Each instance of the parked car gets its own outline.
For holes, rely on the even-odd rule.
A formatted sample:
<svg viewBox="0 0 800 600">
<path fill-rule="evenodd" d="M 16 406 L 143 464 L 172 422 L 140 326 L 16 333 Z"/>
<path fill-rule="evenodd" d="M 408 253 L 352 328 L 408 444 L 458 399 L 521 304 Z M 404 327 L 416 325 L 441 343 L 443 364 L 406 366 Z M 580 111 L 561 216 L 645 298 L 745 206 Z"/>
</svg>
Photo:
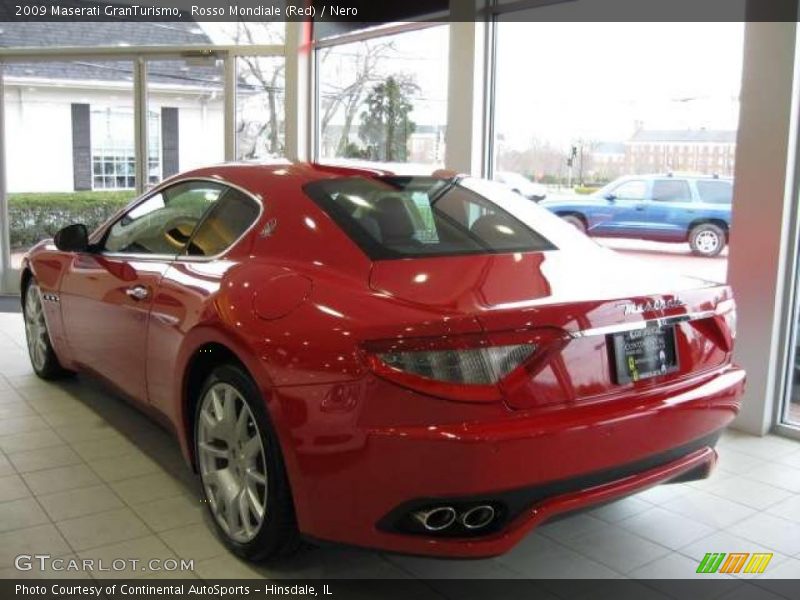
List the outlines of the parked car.
<svg viewBox="0 0 800 600">
<path fill-rule="evenodd" d="M 529 199 L 537 202 L 546 198 L 547 194 L 547 188 L 543 185 L 535 182 L 520 174 L 506 171 L 501 171 L 494 174 L 495 180 L 506 185 L 513 191 Z"/>
<path fill-rule="evenodd" d="M 638 238 L 652 241 L 684 243 L 688 242 L 694 254 L 707 257 L 718 256 L 729 240 L 733 180 L 708 176 L 681 176 L 668 174 L 631 176 L 622 177 L 589 195 L 546 201 L 544 206 L 590 236 Z"/>
<path fill-rule="evenodd" d="M 704 478 L 716 464 L 715 439 L 737 413 L 745 372 L 731 363 L 736 310 L 729 286 L 649 271 L 644 263 L 600 247 L 549 212 L 496 183 L 477 179 L 397 176 L 377 171 L 296 163 L 272 165 L 232 164 L 195 170 L 170 179 L 131 203 L 90 235 L 82 224 L 71 224 L 33 248 L 23 261 L 21 288 L 28 347 L 34 372 L 49 380 L 82 370 L 102 377 L 133 402 L 174 429 L 188 464 L 197 471 L 213 525 L 232 553 L 255 560 L 290 552 L 303 537 L 408 553 L 458 557 L 485 557 L 505 552 L 534 527 L 558 515 L 613 500 L 660 483 Z"/>
</svg>

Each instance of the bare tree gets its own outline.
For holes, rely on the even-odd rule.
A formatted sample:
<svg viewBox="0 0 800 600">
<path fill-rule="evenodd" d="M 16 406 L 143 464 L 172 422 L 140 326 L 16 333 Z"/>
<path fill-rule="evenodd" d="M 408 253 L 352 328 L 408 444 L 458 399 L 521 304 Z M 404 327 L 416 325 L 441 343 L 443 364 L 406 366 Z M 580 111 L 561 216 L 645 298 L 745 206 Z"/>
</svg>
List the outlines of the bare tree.
<svg viewBox="0 0 800 600">
<path fill-rule="evenodd" d="M 342 127 L 335 144 L 337 157 L 346 155 L 354 125 L 367 92 L 375 84 L 383 80 L 385 75 L 380 72 L 380 61 L 395 51 L 395 43 L 391 40 L 368 40 L 342 48 L 326 48 L 320 51 L 320 64 L 324 66 L 328 62 L 345 53 L 347 59 L 346 72 L 339 72 L 336 77 L 327 78 L 326 84 L 320 95 L 320 128 L 323 138 L 335 119 L 342 118 Z M 265 118 L 240 119 L 237 123 L 238 157 L 251 158 L 259 155 L 262 149 L 272 155 L 279 155 L 283 150 L 281 134 L 284 124 L 285 63 L 258 57 L 239 57 L 240 67 L 236 80 L 241 94 L 264 98 L 262 109 Z M 269 43 L 283 43 L 274 29 L 268 23 L 248 22 L 236 22 L 227 34 L 234 43 L 247 45 Z"/>
<path fill-rule="evenodd" d="M 254 158 L 259 156 L 261 147 L 270 155 L 275 156 L 282 154 L 283 150 L 280 133 L 283 127 L 285 75 L 285 61 L 276 61 L 268 58 L 250 57 L 239 57 L 241 67 L 237 77 L 237 86 L 263 98 L 263 111 L 266 118 L 251 120 L 240 119 L 237 123 L 238 156 L 242 158 Z M 264 23 L 238 22 L 233 37 L 235 43 L 252 45 L 264 43 L 268 41 L 283 42 L 275 38 L 275 30 Z"/>
<path fill-rule="evenodd" d="M 350 134 L 366 93 L 374 84 L 383 80 L 383 76 L 380 72 L 380 61 L 395 50 L 394 41 L 378 40 L 361 41 L 354 49 L 347 50 L 348 67 L 352 71 L 334 78 L 333 84 L 329 81 L 321 92 L 321 105 L 320 126 L 322 135 L 325 135 L 333 119 L 341 112 L 342 120 L 342 128 L 336 146 L 336 156 L 345 156 L 350 142 Z M 341 49 L 327 48 L 322 51 L 319 64 L 330 63 Z"/>
</svg>

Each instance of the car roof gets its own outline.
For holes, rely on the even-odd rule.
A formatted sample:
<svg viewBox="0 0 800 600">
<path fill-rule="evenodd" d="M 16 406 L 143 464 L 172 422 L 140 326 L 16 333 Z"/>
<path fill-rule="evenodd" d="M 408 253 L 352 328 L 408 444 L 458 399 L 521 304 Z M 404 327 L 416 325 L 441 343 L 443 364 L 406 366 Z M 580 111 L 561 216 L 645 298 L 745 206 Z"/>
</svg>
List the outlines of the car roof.
<svg viewBox="0 0 800 600">
<path fill-rule="evenodd" d="M 698 174 L 696 173 L 683 173 L 677 172 L 671 173 L 657 173 L 633 175 L 628 175 L 618 178 L 619 181 L 633 179 L 667 179 L 671 178 L 678 179 L 709 180 L 713 180 L 731 182 L 734 178 L 723 176 Z"/>
<path fill-rule="evenodd" d="M 184 171 L 174 176 L 175 181 L 195 177 L 206 177 L 235 180 L 242 177 L 247 178 L 260 175 L 277 176 L 283 178 L 296 180 L 298 184 L 302 185 L 307 182 L 321 179 L 358 176 L 367 177 L 375 177 L 393 174 L 385 170 L 335 165 L 327 165 L 316 163 L 280 159 L 261 161 L 235 161 Z"/>
</svg>

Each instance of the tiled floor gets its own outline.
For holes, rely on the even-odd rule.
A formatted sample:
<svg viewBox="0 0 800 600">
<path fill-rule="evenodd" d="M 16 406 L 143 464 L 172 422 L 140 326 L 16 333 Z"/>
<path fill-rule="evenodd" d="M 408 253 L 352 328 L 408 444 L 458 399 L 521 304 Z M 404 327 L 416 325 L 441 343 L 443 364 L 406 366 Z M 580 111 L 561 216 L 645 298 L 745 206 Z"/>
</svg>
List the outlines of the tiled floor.
<svg viewBox="0 0 800 600">
<path fill-rule="evenodd" d="M 294 558 L 256 568 L 232 557 L 214 537 L 199 502 L 195 480 L 183 463 L 176 442 L 164 431 L 91 380 L 81 377 L 54 386 L 38 380 L 29 369 L 20 314 L 0 314 L 0 577 L 43 576 L 35 572 L 20 573 L 12 567 L 17 554 L 41 552 L 63 557 L 116 559 L 123 558 L 176 557 L 195 560 L 192 575 L 201 578 L 280 576 L 285 577 L 469 578 L 685 578 L 693 576 L 699 560 L 707 552 L 772 552 L 776 555 L 763 577 L 800 578 L 800 443 L 777 437 L 757 438 L 733 432 L 726 433 L 720 443 L 721 465 L 712 478 L 701 482 L 661 486 L 619 502 L 543 526 L 507 555 L 490 560 L 470 561 L 433 560 L 334 547 L 311 549 Z M 136 571 L 117 574 L 127 576 L 154 576 Z"/>
</svg>

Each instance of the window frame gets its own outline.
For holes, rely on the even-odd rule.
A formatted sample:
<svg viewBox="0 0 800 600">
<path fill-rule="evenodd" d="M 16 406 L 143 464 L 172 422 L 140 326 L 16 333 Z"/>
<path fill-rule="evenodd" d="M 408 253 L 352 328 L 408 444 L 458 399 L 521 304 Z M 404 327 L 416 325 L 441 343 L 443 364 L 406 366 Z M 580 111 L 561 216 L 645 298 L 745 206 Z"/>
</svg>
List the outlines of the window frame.
<svg viewBox="0 0 800 600">
<path fill-rule="evenodd" d="M 197 176 L 191 176 L 178 179 L 171 179 L 163 182 L 135 200 L 113 216 L 99 229 L 90 237 L 95 240 L 91 245 L 96 248 L 95 252 L 103 256 L 114 258 L 129 258 L 139 260 L 168 260 L 172 262 L 206 262 L 218 259 L 225 255 L 252 231 L 261 220 L 265 212 L 264 201 L 255 194 L 240 186 L 222 178 Z M 189 255 L 181 252 L 173 254 L 110 252 L 106 252 L 100 246 L 105 243 L 112 227 L 128 213 L 155 196 L 174 186 L 191 182 L 198 182 L 213 183 L 231 189 L 237 190 L 254 202 L 258 208 L 258 213 L 249 227 L 220 253 L 210 256 Z M 204 222 L 215 202 L 203 213 L 189 239 L 191 241 L 198 227 Z M 224 190 L 218 201 L 225 196 Z"/>
<path fill-rule="evenodd" d="M 326 49 L 374 39 L 385 38 L 426 29 L 448 26 L 448 53 L 452 36 L 452 25 L 435 18 L 402 22 L 396 22 L 320 39 L 312 39 L 313 49 L 310 59 L 311 69 L 311 95 L 309 127 L 309 157 L 312 162 L 328 165 L 347 165 L 348 161 L 363 162 L 370 168 L 381 168 L 382 162 L 322 156 L 322 129 L 321 112 L 322 102 L 321 91 L 322 51 Z M 451 99 L 449 79 L 445 104 L 449 106 Z M 434 169 L 441 168 L 447 163 L 447 156 L 445 151 L 442 166 L 429 165 Z M 448 73 L 452 63 L 450 54 L 448 54 Z M 445 149 L 447 145 L 447 136 L 445 132 L 444 137 Z M 409 164 L 408 160 L 400 164 Z"/>
<path fill-rule="evenodd" d="M 137 178 L 135 140 L 131 140 L 131 146 L 129 150 L 125 144 L 116 143 L 107 146 L 94 137 L 98 134 L 92 121 L 90 134 L 91 178 L 93 191 L 137 190 Z M 148 110 L 147 114 L 149 135 L 147 161 L 147 180 L 144 186 L 151 186 L 161 181 L 163 173 L 163 159 L 161 149 L 161 119 L 160 114 L 154 111 Z M 123 115 L 128 116 L 125 108 L 107 106 L 102 104 L 90 109 L 90 119 L 115 117 Z M 131 181 L 133 185 L 98 185 L 96 180 L 115 179 L 119 176 Z M 130 174 L 118 173 L 119 167 L 128 163 L 133 163 L 133 170 Z M 156 181 L 151 181 L 150 171 L 153 167 L 157 170 L 157 177 Z M 107 164 L 113 165 L 113 172 L 109 174 L 104 172 Z M 135 118 L 135 109 L 131 108 L 130 121 L 132 126 Z M 96 168 L 98 164 L 103 168 L 97 173 Z"/>
</svg>

